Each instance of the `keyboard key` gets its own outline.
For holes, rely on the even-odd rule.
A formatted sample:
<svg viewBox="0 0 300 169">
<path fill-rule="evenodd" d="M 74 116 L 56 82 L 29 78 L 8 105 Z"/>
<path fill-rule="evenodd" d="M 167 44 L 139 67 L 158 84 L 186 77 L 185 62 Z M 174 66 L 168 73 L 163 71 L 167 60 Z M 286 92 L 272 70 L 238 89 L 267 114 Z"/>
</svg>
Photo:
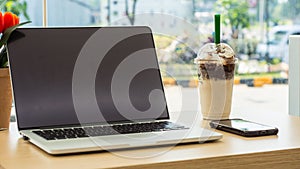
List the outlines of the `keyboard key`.
<svg viewBox="0 0 300 169">
<path fill-rule="evenodd" d="M 88 137 L 88 136 L 82 128 L 74 128 L 74 131 L 77 137 L 81 138 L 84 137 Z"/>
<path fill-rule="evenodd" d="M 46 139 L 47 140 L 55 140 L 55 137 L 52 135 L 51 134 L 40 131 L 33 131 L 33 132 L 42 137 Z"/>
</svg>

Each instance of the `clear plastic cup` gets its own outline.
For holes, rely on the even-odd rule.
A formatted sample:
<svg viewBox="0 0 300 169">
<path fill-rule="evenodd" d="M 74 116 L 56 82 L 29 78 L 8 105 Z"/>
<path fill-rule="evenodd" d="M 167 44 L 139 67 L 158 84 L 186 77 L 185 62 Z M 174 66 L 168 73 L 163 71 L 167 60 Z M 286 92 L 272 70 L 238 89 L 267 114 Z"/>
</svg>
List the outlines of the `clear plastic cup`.
<svg viewBox="0 0 300 169">
<path fill-rule="evenodd" d="M 200 103 L 202 115 L 203 119 L 216 120 L 224 119 L 228 119 L 231 111 L 232 97 L 234 78 L 235 66 L 237 62 L 234 52 L 230 46 L 224 43 L 216 44 L 212 43 L 208 43 L 200 49 L 197 57 L 194 61 L 198 68 L 198 74 L 199 84 L 198 86 L 200 98 Z"/>
</svg>

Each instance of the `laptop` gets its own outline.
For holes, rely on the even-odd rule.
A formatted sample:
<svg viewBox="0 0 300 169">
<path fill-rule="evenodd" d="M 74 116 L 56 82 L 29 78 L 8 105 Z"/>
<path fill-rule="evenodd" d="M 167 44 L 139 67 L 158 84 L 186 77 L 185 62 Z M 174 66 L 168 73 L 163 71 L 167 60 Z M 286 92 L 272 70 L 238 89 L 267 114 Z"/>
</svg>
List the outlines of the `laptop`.
<svg viewBox="0 0 300 169">
<path fill-rule="evenodd" d="M 50 154 L 62 154 L 104 150 L 110 150 L 151 146 L 169 145 L 173 146 L 179 143 L 198 143 L 220 139 L 222 135 L 212 131 L 201 128 L 200 125 L 184 124 L 171 121 L 167 106 L 165 95 L 151 30 L 147 27 L 138 26 L 136 27 L 101 27 L 57 28 L 20 28 L 13 32 L 7 45 L 18 127 L 19 131 L 23 138 Z"/>
</svg>

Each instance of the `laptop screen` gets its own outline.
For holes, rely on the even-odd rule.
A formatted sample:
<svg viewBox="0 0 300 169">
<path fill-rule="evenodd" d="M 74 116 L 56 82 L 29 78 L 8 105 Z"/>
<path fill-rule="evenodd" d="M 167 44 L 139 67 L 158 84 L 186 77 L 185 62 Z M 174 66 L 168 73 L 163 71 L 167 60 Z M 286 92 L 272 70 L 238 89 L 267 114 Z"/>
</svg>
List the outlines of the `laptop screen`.
<svg viewBox="0 0 300 169">
<path fill-rule="evenodd" d="M 25 28 L 17 29 L 12 35 L 8 43 L 8 48 L 17 118 L 19 129 L 85 124 L 94 123 L 106 123 L 147 120 L 168 119 L 169 117 L 160 74 L 151 30 L 146 27 L 107 27 L 99 28 L 91 27 L 89 28 Z"/>
</svg>

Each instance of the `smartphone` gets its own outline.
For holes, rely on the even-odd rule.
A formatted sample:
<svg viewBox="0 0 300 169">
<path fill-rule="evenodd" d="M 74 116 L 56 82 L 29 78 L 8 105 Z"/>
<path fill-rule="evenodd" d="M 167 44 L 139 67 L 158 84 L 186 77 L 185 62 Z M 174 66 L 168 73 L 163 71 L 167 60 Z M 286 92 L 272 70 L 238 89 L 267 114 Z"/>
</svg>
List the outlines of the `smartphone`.
<svg viewBox="0 0 300 169">
<path fill-rule="evenodd" d="M 225 120 L 211 121 L 210 124 L 211 127 L 220 130 L 236 134 L 246 137 L 255 137 L 260 136 L 275 135 L 278 133 L 278 129 L 275 127 L 273 127 L 248 121 L 241 119 L 227 119 Z"/>
</svg>

